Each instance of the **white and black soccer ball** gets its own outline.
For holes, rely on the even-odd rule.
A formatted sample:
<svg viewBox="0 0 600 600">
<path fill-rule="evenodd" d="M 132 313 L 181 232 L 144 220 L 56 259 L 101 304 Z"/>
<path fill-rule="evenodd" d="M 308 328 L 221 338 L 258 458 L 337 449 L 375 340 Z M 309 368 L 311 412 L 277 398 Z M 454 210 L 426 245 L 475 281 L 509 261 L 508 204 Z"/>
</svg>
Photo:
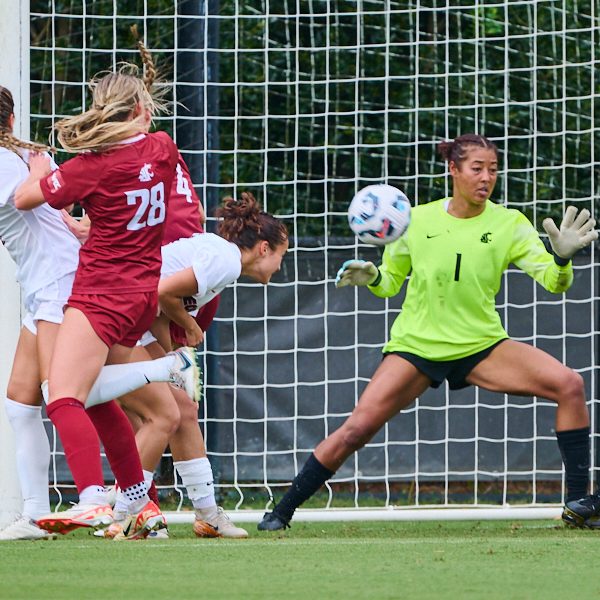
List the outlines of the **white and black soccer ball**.
<svg viewBox="0 0 600 600">
<path fill-rule="evenodd" d="M 355 234 L 362 242 L 380 246 L 393 242 L 406 232 L 410 222 L 410 202 L 404 193 L 395 187 L 385 184 L 369 185 L 360 190 L 351 201 L 348 211 L 348 219 L 350 227 Z"/>
</svg>

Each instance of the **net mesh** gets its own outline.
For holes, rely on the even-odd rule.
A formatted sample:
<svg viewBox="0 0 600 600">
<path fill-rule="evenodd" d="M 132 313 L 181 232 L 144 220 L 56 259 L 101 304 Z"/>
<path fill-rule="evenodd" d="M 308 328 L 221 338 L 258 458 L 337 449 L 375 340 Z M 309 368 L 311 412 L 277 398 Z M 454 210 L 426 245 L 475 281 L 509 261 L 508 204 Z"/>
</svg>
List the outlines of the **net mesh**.
<svg viewBox="0 0 600 600">
<path fill-rule="evenodd" d="M 161 69 L 173 103 L 173 114 L 160 117 L 156 125 L 175 136 L 209 216 L 223 196 L 249 190 L 262 200 L 266 210 L 285 218 L 294 240 L 283 269 L 266 288 L 242 280 L 226 291 L 204 348 L 206 397 L 199 414 L 222 500 L 240 508 L 262 506 L 287 485 L 317 443 L 344 421 L 380 359 L 380 351 L 403 297 L 382 301 L 361 290 L 334 290 L 332 282 L 340 263 L 351 257 L 379 259 L 378 251 L 361 245 L 349 235 L 345 210 L 356 189 L 380 181 L 401 187 L 416 205 L 448 194 L 445 165 L 436 158 L 435 143 L 473 130 L 492 138 L 501 149 L 501 171 L 494 199 L 524 212 L 538 226 L 546 215 L 559 217 L 567 204 L 593 210 L 596 197 L 599 83 L 595 76 L 599 1 L 510 0 L 408 1 L 289 0 L 176 2 L 172 0 L 31 0 L 31 137 L 45 141 L 55 120 L 81 110 L 89 102 L 86 80 L 120 60 L 139 61 L 129 29 L 136 22 Z M 345 463 L 318 502 L 327 506 L 528 503 L 561 502 L 561 465 L 553 431 L 554 408 L 545 400 L 496 395 L 473 389 L 451 394 L 442 389 L 427 393 L 382 430 L 365 449 Z M 593 253 L 578 258 L 574 287 L 566 297 L 550 296 L 523 274 L 509 268 L 497 304 L 511 336 L 545 349 L 584 375 L 595 423 L 597 272 Z M 73 489 L 55 437 L 54 484 L 62 491 Z M 158 474 L 161 489 L 181 500 L 167 453 Z"/>
</svg>

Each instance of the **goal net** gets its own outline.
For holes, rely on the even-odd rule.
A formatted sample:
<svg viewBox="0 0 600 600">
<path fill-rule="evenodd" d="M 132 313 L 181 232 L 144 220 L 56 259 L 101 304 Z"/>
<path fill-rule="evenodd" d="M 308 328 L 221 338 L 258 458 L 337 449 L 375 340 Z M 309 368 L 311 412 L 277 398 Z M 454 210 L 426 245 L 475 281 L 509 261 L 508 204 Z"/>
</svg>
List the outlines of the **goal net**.
<svg viewBox="0 0 600 600">
<path fill-rule="evenodd" d="M 359 244 L 347 227 L 346 208 L 356 189 L 383 181 L 403 189 L 415 205 L 448 195 L 445 167 L 436 157 L 435 143 L 473 130 L 492 138 L 501 149 L 501 170 L 494 200 L 525 212 L 538 227 L 545 216 L 559 216 L 568 204 L 594 211 L 599 160 L 593 146 L 600 141 L 600 88 L 596 73 L 600 3 L 596 0 L 474 0 L 448 3 L 444 0 L 302 0 L 208 0 L 202 1 L 148 0 L 30 0 L 29 74 L 21 80 L 31 99 L 30 136 L 43 141 L 56 119 L 81 110 L 88 100 L 86 80 L 120 60 L 139 60 L 128 28 L 136 22 L 172 90 L 173 113 L 156 121 L 176 138 L 210 218 L 223 196 L 252 190 L 267 210 L 285 219 L 294 240 L 281 271 L 267 287 L 242 280 L 224 292 L 217 317 L 209 331 L 204 350 L 206 397 L 199 410 L 220 501 L 228 508 L 262 510 L 281 495 L 315 446 L 346 419 L 380 360 L 381 349 L 402 303 L 402 295 L 385 302 L 364 290 L 334 289 L 333 280 L 342 261 L 356 257 L 379 260 L 379 250 Z M 554 433 L 554 407 L 544 399 L 493 394 L 473 388 L 451 393 L 444 387 L 426 392 L 414 405 L 390 421 L 364 449 L 352 456 L 308 507 L 325 509 L 325 518 L 336 518 L 338 508 L 364 519 L 363 509 L 383 509 L 376 516 L 407 514 L 401 509 L 454 508 L 557 507 L 563 500 L 563 472 Z M 593 249 L 575 260 L 575 285 L 565 296 L 552 296 L 515 268 L 507 272 L 496 303 L 510 336 L 548 351 L 584 376 L 596 431 L 597 268 Z M 166 453 L 156 475 L 162 496 L 179 510 L 188 506 Z M 52 488 L 63 496 L 75 492 L 57 439 L 55 435 Z"/>
</svg>

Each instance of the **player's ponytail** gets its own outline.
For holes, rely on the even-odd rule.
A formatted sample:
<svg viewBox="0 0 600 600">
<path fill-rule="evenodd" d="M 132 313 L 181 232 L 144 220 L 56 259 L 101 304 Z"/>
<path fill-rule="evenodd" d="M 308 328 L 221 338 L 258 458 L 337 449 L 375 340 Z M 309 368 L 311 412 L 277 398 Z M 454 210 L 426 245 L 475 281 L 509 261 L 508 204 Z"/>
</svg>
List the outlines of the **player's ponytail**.
<svg viewBox="0 0 600 600">
<path fill-rule="evenodd" d="M 498 147 L 487 138 L 478 134 L 465 134 L 456 138 L 452 141 L 443 141 L 438 144 L 437 149 L 439 154 L 445 162 L 453 162 L 459 169 L 462 162 L 466 157 L 468 152 L 468 148 L 474 146 L 493 150 L 497 157 L 498 153 Z"/>
<path fill-rule="evenodd" d="M 288 233 L 285 224 L 280 220 L 262 210 L 260 205 L 251 193 L 243 192 L 239 200 L 228 196 L 223 201 L 223 205 L 216 210 L 216 215 L 219 220 L 218 227 L 219 235 L 241 248 L 252 248 L 261 240 L 268 241 L 270 249 L 275 249 L 288 239 Z"/>
<path fill-rule="evenodd" d="M 50 149 L 48 146 L 31 142 L 27 142 L 19 139 L 13 135 L 10 123 L 10 119 L 14 112 L 14 101 L 11 91 L 0 85 L 0 147 L 3 147 L 15 153 L 22 158 L 19 149 L 23 149 L 38 152 L 44 152 Z"/>
<path fill-rule="evenodd" d="M 151 54 L 141 40 L 136 40 L 144 64 L 142 75 L 137 65 L 129 63 L 118 63 L 115 72 L 102 72 L 95 75 L 88 84 L 92 94 L 92 106 L 81 114 L 61 120 L 54 126 L 58 133 L 58 139 L 65 150 L 72 152 L 95 151 L 102 152 L 120 141 L 146 131 L 148 127 L 145 111 L 149 111 L 152 116 L 158 112 L 167 110 L 164 100 L 165 87 L 158 91 L 155 83 L 157 74 Z M 133 29 L 133 32 L 137 39 L 137 29 Z"/>
<path fill-rule="evenodd" d="M 141 56 L 143 65 L 143 73 L 142 80 L 148 92 L 152 94 L 154 83 L 157 77 L 157 71 L 150 52 L 139 35 L 137 25 L 131 25 L 130 31 L 136 40 L 137 46 Z"/>
</svg>

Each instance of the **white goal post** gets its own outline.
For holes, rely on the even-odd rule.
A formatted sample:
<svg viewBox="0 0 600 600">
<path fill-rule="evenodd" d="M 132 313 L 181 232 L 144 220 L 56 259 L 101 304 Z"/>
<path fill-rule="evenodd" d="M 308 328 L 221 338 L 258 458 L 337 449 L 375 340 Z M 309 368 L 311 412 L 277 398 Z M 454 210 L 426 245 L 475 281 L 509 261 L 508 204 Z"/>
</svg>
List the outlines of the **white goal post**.
<svg viewBox="0 0 600 600">
<path fill-rule="evenodd" d="M 436 142 L 475 130 L 495 140 L 501 151 L 500 177 L 493 200 L 524 211 L 539 229 L 545 215 L 559 216 L 568 204 L 598 212 L 597 174 L 600 162 L 594 146 L 600 141 L 598 58 L 600 1 L 482 0 L 455 4 L 442 0 L 303 0 L 144 0 L 91 3 L 72 0 L 21 0 L 21 12 L 0 20 L 0 42 L 4 48 L 0 82 L 18 94 L 24 134 L 43 142 L 53 121 L 82 109 L 88 99 L 85 81 L 118 60 L 138 60 L 128 26 L 136 22 L 172 89 L 173 113 L 156 121 L 177 140 L 214 227 L 213 211 L 223 196 L 252 190 L 268 210 L 285 219 L 294 241 L 281 271 L 267 288 L 244 280 L 224 292 L 215 322 L 208 332 L 204 354 L 206 400 L 199 410 L 219 499 L 238 521 L 255 521 L 283 492 L 316 445 L 348 416 L 375 367 L 403 296 L 383 301 L 362 290 L 335 290 L 333 283 L 339 264 L 353 256 L 379 260 L 379 251 L 357 243 L 347 228 L 346 208 L 357 188 L 382 181 L 402 188 L 416 205 L 448 194 L 445 165 L 435 157 Z M 498 395 L 471 388 L 451 393 L 443 387 L 427 393 L 389 424 L 358 454 L 350 458 L 321 493 L 298 514 L 297 519 L 547 518 L 557 516 L 564 499 L 563 471 L 554 433 L 554 407 L 544 399 Z M 576 258 L 574 287 L 565 295 L 553 297 L 511 266 L 496 303 L 510 336 L 548 351 L 584 376 L 592 419 L 592 474 L 597 472 L 598 330 L 598 267 L 595 249 Z M 0 287 L 5 300 L 0 307 L 0 385 L 6 376 L 18 321 L 19 299 L 6 261 L 0 264 Z M 165 507 L 175 502 L 174 522 L 193 518 L 167 453 L 156 476 Z M 52 492 L 67 497 L 75 491 L 57 439 L 53 439 Z M 3 450 L 0 471 L 5 487 L 10 453 Z"/>
<path fill-rule="evenodd" d="M 21 0 L 18 10 L 3 10 L 0 20 L 0 54 L 3 58 L 0 62 L 0 84 L 11 90 L 15 100 L 16 134 L 25 138 L 29 138 L 29 87 L 28 83 L 29 39 L 29 3 Z M 19 287 L 15 280 L 15 266 L 4 247 L 0 245 L 0 398 L 4 398 L 20 327 L 21 304 Z M 21 497 L 16 475 L 13 434 L 7 419 L 3 400 L 0 411 L 0 527 L 11 521 L 21 508 Z"/>
</svg>

